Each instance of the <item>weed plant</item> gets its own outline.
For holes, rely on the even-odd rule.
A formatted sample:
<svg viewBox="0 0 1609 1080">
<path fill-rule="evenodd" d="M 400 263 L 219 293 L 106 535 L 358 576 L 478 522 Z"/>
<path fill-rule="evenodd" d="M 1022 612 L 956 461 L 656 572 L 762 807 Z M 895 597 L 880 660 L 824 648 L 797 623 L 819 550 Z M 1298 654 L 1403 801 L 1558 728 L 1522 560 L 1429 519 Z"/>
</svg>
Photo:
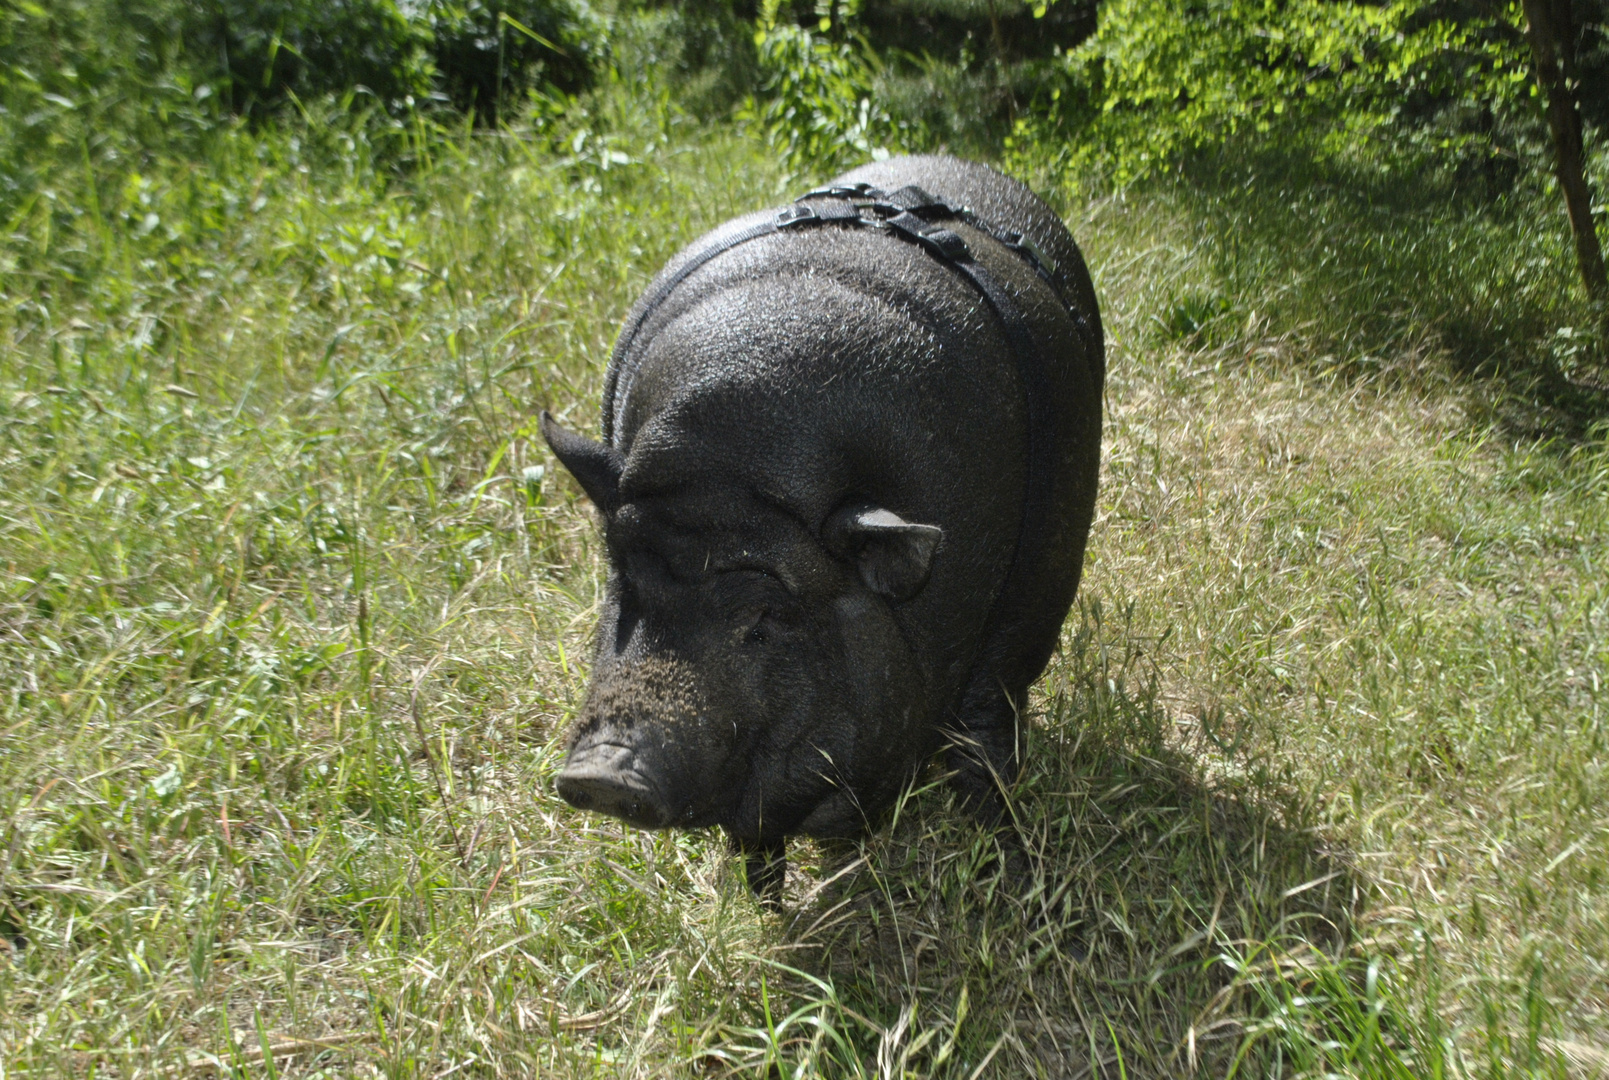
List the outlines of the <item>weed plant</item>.
<svg viewBox="0 0 1609 1080">
<path fill-rule="evenodd" d="M 1561 273 L 1543 212 L 1382 217 L 1353 201 L 1173 187 L 1061 202 L 1095 272 L 1110 340 L 1106 464 L 1085 586 L 1056 658 L 1028 706 L 1029 765 L 1012 798 L 1013 850 L 957 813 L 939 775 L 925 776 L 885 825 L 860 844 L 797 844 L 782 917 L 759 911 L 710 833 L 642 833 L 567 809 L 551 791 L 563 731 L 581 695 L 601 565 L 591 511 L 534 434 L 539 408 L 589 427 L 613 329 L 660 263 L 704 228 L 822 178 L 786 174 L 771 148 L 729 128 L 689 126 L 665 100 L 621 83 L 566 118 L 479 132 L 309 109 L 293 124 L 217 131 L 200 156 L 58 164 L 4 239 L 0 345 L 0 1068 L 6 1076 L 1126 1076 L 1586 1077 L 1603 1070 L 1609 954 L 1604 752 L 1609 651 L 1609 448 L 1588 411 L 1549 437 L 1550 412 L 1512 425 L 1513 383 L 1473 378 L 1445 314 L 1502 296 L 1504 326 L 1548 326 L 1548 286 L 1516 286 L 1513 251 L 1536 252 L 1539 283 Z M 1493 351 L 1525 337 L 1483 332 Z"/>
</svg>

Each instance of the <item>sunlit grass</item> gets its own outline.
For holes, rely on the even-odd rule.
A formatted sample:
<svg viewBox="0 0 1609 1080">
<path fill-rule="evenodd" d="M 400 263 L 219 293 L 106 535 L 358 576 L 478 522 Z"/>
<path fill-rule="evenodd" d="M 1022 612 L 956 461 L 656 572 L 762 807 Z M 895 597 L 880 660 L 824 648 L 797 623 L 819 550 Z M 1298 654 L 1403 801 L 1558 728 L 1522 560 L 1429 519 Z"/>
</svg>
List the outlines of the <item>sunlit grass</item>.
<svg viewBox="0 0 1609 1080">
<path fill-rule="evenodd" d="M 1606 978 L 1604 769 L 1609 451 L 1591 428 L 1550 443 L 1503 425 L 1502 387 L 1468 380 L 1436 318 L 1352 312 L 1358 263 L 1337 258 L 1293 284 L 1274 237 L 1247 234 L 1238 263 L 1222 259 L 1226 201 L 1166 190 L 1068 206 L 1097 278 L 1111 340 L 1106 468 L 1084 592 L 1032 707 L 1031 760 L 1014 798 L 1011 843 L 976 829 L 933 775 L 862 845 L 799 844 L 783 917 L 761 914 L 708 834 L 647 835 L 569 811 L 551 793 L 559 737 L 581 694 L 600 565 L 589 510 L 533 434 L 541 407 L 588 426 L 613 329 L 654 269 L 700 229 L 809 185 L 740 133 L 692 130 L 664 104 L 620 95 L 561 125 L 477 134 L 315 115 L 296 126 L 219 136 L 206 161 L 90 162 L 10 225 L 0 315 L 0 690 L 0 1059 L 8 1075 L 676 1075 L 777 1070 L 788 1076 L 1590 1076 L 1602 1062 Z M 1524 217 L 1470 223 L 1466 285 L 1532 233 Z M 1366 296 L 1411 295 L 1413 283 L 1384 275 Z"/>
</svg>

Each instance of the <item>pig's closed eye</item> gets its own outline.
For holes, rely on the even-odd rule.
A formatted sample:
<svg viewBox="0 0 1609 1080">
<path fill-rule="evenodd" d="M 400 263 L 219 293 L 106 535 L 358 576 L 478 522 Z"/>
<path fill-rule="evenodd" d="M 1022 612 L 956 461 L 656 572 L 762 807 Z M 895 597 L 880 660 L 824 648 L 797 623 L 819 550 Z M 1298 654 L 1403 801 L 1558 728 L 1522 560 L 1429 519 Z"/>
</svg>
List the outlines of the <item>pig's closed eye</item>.
<svg viewBox="0 0 1609 1080">
<path fill-rule="evenodd" d="M 762 645 L 776 640 L 796 618 L 796 602 L 778 577 L 761 568 L 745 567 L 724 572 L 721 576 L 733 616 L 745 644 Z"/>
<path fill-rule="evenodd" d="M 787 640 L 798 624 L 798 614 L 788 602 L 784 601 L 752 609 L 747 621 L 747 628 L 743 640 L 747 645 L 764 645 Z"/>
<path fill-rule="evenodd" d="M 762 645 L 768 643 L 771 638 L 770 614 L 768 610 L 762 609 L 745 637 L 745 641 L 750 644 Z"/>
</svg>

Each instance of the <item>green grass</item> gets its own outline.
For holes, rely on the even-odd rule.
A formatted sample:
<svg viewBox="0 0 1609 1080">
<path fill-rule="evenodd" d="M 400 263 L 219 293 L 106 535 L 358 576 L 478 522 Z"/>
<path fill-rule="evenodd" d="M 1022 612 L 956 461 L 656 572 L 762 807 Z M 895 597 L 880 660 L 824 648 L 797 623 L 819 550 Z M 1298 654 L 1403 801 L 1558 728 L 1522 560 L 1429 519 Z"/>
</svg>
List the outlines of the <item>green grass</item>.
<svg viewBox="0 0 1609 1080">
<path fill-rule="evenodd" d="M 1541 210 L 1432 216 L 1410 205 L 1371 217 L 1339 197 L 1269 213 L 1220 184 L 1065 203 L 1097 277 L 1111 339 L 1107 460 L 1084 592 L 1033 703 L 1030 762 L 1013 802 L 1017 857 L 958 813 L 933 775 L 863 844 L 799 845 L 782 918 L 761 913 L 710 834 L 643 834 L 568 810 L 550 789 L 562 732 L 579 699 L 601 568 L 590 512 L 533 433 L 541 407 L 590 425 L 613 329 L 659 263 L 704 227 L 806 185 L 738 132 L 693 130 L 664 105 L 623 96 L 555 127 L 475 135 L 314 115 L 298 126 L 216 135 L 203 162 L 86 154 L 16 216 L 0 254 L 0 666 L 0 1074 L 7 1076 L 551 1076 L 584 1075 L 1592 1077 L 1609 1058 L 1605 730 L 1609 651 L 1609 447 L 1589 416 L 1552 441 L 1514 422 L 1514 384 L 1473 376 L 1569 314 L 1521 291 L 1501 331 L 1452 333 L 1445 312 L 1506 287 L 1516 245 L 1556 258 L 1557 224 Z M 1303 260 L 1292 225 L 1376 238 L 1386 256 Z M 1385 243 L 1412 222 L 1430 233 L 1421 246 Z"/>
</svg>

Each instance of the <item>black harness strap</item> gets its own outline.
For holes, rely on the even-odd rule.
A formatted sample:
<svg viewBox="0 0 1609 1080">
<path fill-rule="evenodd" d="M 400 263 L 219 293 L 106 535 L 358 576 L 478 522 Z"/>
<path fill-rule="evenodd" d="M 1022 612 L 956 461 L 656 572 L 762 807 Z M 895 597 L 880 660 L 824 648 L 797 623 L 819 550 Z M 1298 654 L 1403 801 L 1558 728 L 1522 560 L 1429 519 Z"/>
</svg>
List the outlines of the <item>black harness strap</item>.
<svg viewBox="0 0 1609 1080">
<path fill-rule="evenodd" d="M 778 220 L 774 218 L 747 228 L 695 254 L 673 274 L 661 280 L 645 299 L 637 317 L 623 329 L 615 344 L 607 371 L 603 395 L 602 425 L 604 441 L 612 444 L 617 396 L 623 404 L 625 397 L 624 389 L 619 386 L 620 375 L 625 366 L 625 360 L 642 327 L 674 289 L 695 271 L 723 253 L 746 242 L 776 233 L 779 229 Z"/>
</svg>

